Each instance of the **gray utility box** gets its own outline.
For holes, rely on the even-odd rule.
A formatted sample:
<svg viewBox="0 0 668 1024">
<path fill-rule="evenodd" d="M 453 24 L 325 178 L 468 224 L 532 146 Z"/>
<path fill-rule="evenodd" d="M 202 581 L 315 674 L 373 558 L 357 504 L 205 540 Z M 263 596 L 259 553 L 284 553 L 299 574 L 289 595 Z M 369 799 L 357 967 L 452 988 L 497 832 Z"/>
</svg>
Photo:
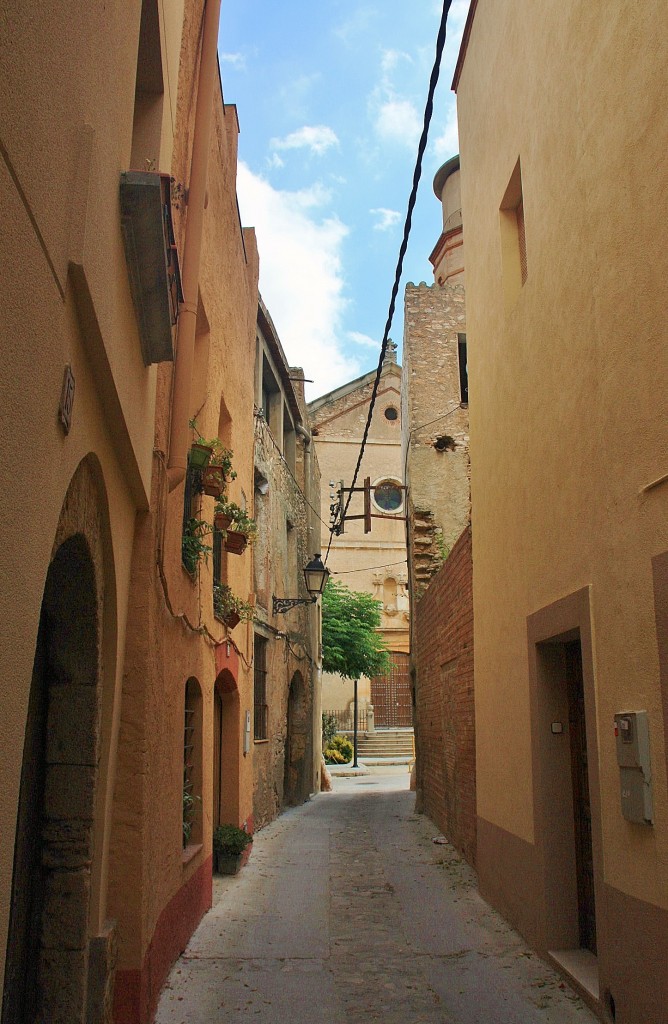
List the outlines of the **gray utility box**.
<svg viewBox="0 0 668 1024">
<path fill-rule="evenodd" d="M 619 713 L 615 715 L 615 729 L 617 760 L 620 771 L 621 803 L 622 814 L 628 821 L 643 824 L 651 824 L 653 820 L 653 810 L 648 717 L 645 711 Z"/>
</svg>

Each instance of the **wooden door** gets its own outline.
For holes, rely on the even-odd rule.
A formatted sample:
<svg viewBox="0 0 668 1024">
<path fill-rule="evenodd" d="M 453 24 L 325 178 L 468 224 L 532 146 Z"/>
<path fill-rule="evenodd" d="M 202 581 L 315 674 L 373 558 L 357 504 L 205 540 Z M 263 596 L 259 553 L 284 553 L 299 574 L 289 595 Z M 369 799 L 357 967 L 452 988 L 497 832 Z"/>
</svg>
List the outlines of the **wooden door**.
<svg viewBox="0 0 668 1024">
<path fill-rule="evenodd" d="M 401 652 L 391 652 L 392 664 L 387 675 L 373 678 L 371 684 L 371 696 L 374 707 L 375 724 L 377 728 L 409 728 L 413 727 L 412 706 L 409 672 L 409 655 Z"/>
<path fill-rule="evenodd" d="M 216 687 L 214 694 L 213 752 L 213 822 L 214 828 L 222 823 L 221 807 L 222 797 L 222 743 L 223 711 L 222 696 Z"/>
<path fill-rule="evenodd" d="M 577 884 L 579 935 L 580 946 L 596 954 L 596 929 L 591 807 L 590 803 L 583 675 L 580 642 L 576 641 L 565 645 L 567 672 L 574 820 Z"/>
</svg>

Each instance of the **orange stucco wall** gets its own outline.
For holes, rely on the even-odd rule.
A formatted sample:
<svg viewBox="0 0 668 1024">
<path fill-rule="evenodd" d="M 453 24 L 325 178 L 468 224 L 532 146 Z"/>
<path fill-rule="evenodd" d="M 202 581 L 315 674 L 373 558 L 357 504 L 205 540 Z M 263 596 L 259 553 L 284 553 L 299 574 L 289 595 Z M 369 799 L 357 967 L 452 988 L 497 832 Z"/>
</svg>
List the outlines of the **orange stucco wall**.
<svg viewBox="0 0 668 1024">
<path fill-rule="evenodd" d="M 211 838 L 213 826 L 213 759 L 214 687 L 220 672 L 225 675 L 224 690 L 236 690 L 236 723 L 226 718 L 226 757 L 233 745 L 235 762 L 226 761 L 223 780 L 225 817 L 252 827 L 252 759 L 243 754 L 241 739 L 246 711 L 252 711 L 252 629 L 243 623 L 230 632 L 213 616 L 211 555 L 191 577 L 181 564 L 184 483 L 169 493 L 165 468 L 172 380 L 172 363 L 159 368 L 151 509 L 138 519 L 133 560 L 132 599 L 124 684 L 111 889 L 112 910 L 119 922 L 119 967 L 126 979 L 132 979 L 138 993 L 130 1009 L 118 995 L 117 1020 L 144 1020 L 178 948 L 169 955 L 172 908 L 183 904 L 183 892 L 189 891 L 188 908 L 199 907 L 200 915 L 210 901 Z M 202 437 L 219 436 L 232 451 L 236 479 L 228 483 L 227 498 L 251 508 L 253 489 L 253 375 L 247 371 L 254 361 L 258 263 L 253 232 L 241 232 L 235 200 L 237 119 L 235 107 L 225 106 L 217 93 L 209 157 L 208 192 L 202 249 L 198 321 L 190 409 Z M 196 68 L 200 5 L 194 5 L 184 25 L 172 174 L 178 182 L 187 182 L 196 90 L 192 83 Z M 182 842 L 183 735 L 185 683 L 193 677 L 200 687 L 197 800 L 191 844 L 184 853 Z M 223 579 L 242 600 L 252 598 L 251 549 L 240 556 L 223 556 Z M 202 494 L 198 499 L 198 518 L 213 522 L 214 498 Z M 181 245 L 187 226 L 187 207 L 183 202 L 175 212 L 177 241 Z"/>
<path fill-rule="evenodd" d="M 0 416 L 3 428 L 0 449 L 0 522 L 8 542 L 0 553 L 2 646 L 3 706 L 0 813 L 5 838 L 0 855 L 0 955 L 4 951 L 12 873 L 13 840 L 25 721 L 42 594 L 63 499 L 77 467 L 87 455 L 98 468 L 101 513 L 107 525 L 104 581 L 106 612 L 103 632 L 102 731 L 90 929 L 96 935 L 106 919 L 106 861 L 110 832 L 116 741 L 135 514 L 148 507 L 151 473 L 156 371 L 142 362 L 121 237 L 118 198 L 119 173 L 129 165 L 140 4 L 135 0 L 110 12 L 108 5 L 76 3 L 64 14 L 57 8 L 41 11 L 38 21 L 25 5 L 11 2 L 3 6 L 0 78 L 3 99 L 0 117 L 2 196 L 2 368 L 0 372 Z M 179 18 L 162 24 L 163 68 L 176 81 L 180 40 Z M 71 431 L 66 436 L 57 419 L 65 364 L 69 364 L 76 379 Z M 20 440 L 31 464 L 29 489 L 17 446 Z M 164 132 L 165 152 L 171 152 L 171 127 Z"/>
</svg>

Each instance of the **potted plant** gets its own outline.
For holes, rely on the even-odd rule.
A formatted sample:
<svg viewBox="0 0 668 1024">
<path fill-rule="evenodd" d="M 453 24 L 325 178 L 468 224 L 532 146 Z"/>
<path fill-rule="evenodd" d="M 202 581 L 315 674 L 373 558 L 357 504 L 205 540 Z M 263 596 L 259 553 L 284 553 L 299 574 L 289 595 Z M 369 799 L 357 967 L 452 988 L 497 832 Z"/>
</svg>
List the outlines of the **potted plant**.
<svg viewBox="0 0 668 1024">
<path fill-rule="evenodd" d="M 184 567 L 191 575 L 195 575 L 200 558 L 207 560 L 208 556 L 212 549 L 211 545 L 206 543 L 206 538 L 211 532 L 211 525 L 205 521 L 191 517 L 185 524 L 182 537 L 182 562 Z"/>
<path fill-rule="evenodd" d="M 254 609 L 252 605 L 235 596 L 228 585 L 220 583 L 215 583 L 213 589 L 213 603 L 215 616 L 225 624 L 231 630 L 242 621 L 249 621 L 253 619 Z"/>
<path fill-rule="evenodd" d="M 201 484 L 203 492 L 218 499 L 224 494 L 226 481 L 236 479 L 236 473 L 232 468 L 232 460 L 233 452 L 224 446 L 219 439 L 215 438 L 210 442 L 205 442 L 212 445 L 213 453 L 206 468 L 202 471 Z"/>
<path fill-rule="evenodd" d="M 237 874 L 240 868 L 246 848 L 253 842 L 253 837 L 245 829 L 229 824 L 225 824 L 215 827 L 213 834 L 213 846 L 214 868 L 217 873 L 229 875 Z"/>
<path fill-rule="evenodd" d="M 204 470 L 207 466 L 213 453 L 213 447 L 202 441 L 192 443 L 189 455 L 189 464 L 193 469 Z"/>
<path fill-rule="evenodd" d="M 202 486 L 205 492 L 217 497 L 223 492 L 224 486 L 218 490 L 206 490 L 204 483 L 208 467 L 212 468 L 213 472 L 210 477 L 211 481 L 218 481 L 222 474 L 223 485 L 226 479 L 234 479 L 237 475 L 232 469 L 232 452 L 223 445 L 219 438 L 205 439 L 200 432 L 195 417 L 189 421 L 189 425 L 196 435 L 196 440 L 192 442 L 189 458 L 189 463 L 192 468 L 203 471 Z M 208 485 L 213 488 L 214 484 L 212 482 Z"/>
<path fill-rule="evenodd" d="M 224 534 L 224 542 L 226 550 L 231 553 L 240 554 L 244 551 L 249 541 L 251 542 L 256 538 L 257 528 L 255 521 L 234 502 L 217 501 L 215 508 L 214 526 Z"/>
</svg>

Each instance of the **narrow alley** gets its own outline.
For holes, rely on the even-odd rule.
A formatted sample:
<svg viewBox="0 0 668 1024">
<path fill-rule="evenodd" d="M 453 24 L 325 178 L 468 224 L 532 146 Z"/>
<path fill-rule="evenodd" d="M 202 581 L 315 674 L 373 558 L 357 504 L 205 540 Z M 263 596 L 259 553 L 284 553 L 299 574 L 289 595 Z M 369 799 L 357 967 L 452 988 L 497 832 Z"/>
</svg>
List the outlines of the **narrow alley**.
<svg viewBox="0 0 668 1024">
<path fill-rule="evenodd" d="M 400 774 L 334 779 L 334 792 L 321 794 L 302 807 L 287 812 L 256 836 L 251 860 L 237 877 L 215 879 L 214 902 L 172 972 L 161 997 L 157 1024 L 204 1024 L 236 1020 L 238 1014 L 262 1024 L 290 1021 L 343 1022 L 381 1021 L 395 1024 L 589 1024 L 595 1020 L 576 994 L 542 962 L 478 895 L 473 873 L 450 846 L 433 842 L 436 830 L 427 817 L 414 814 L 414 794 L 408 790 L 408 776 L 403 768 Z"/>
</svg>

